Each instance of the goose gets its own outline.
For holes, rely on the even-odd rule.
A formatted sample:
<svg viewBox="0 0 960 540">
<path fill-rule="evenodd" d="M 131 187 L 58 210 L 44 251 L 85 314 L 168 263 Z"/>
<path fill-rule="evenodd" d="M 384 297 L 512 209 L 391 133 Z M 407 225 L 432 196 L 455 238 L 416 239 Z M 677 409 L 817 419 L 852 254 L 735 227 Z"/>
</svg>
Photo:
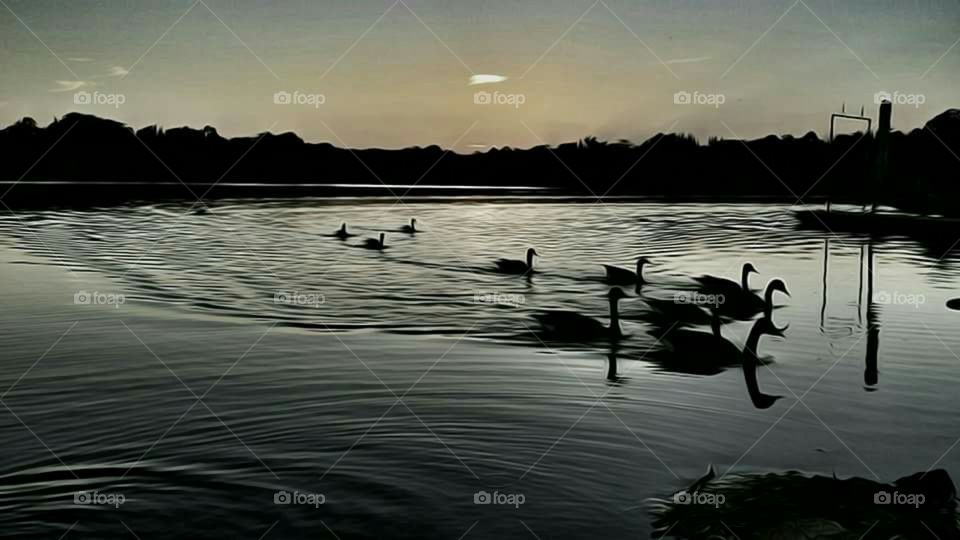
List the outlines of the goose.
<svg viewBox="0 0 960 540">
<path fill-rule="evenodd" d="M 619 300 L 629 297 L 620 288 L 614 287 L 607 293 L 609 304 L 610 322 L 609 327 L 593 318 L 572 311 L 548 311 L 534 315 L 539 322 L 545 334 L 568 341 L 578 341 L 604 339 L 620 340 L 624 337 L 619 322 L 619 311 L 618 306 Z"/>
<path fill-rule="evenodd" d="M 754 293 L 744 294 L 725 295 L 720 308 L 723 313 L 738 319 L 748 319 L 762 312 L 765 318 L 772 319 L 773 306 L 773 296 L 775 292 L 782 292 L 789 298 L 790 294 L 782 280 L 774 277 L 768 284 L 762 298 Z"/>
<path fill-rule="evenodd" d="M 386 249 L 385 242 L 385 234 L 381 232 L 379 235 L 379 239 L 372 239 L 370 238 L 366 239 L 362 247 L 367 249 L 380 250 Z"/>
<path fill-rule="evenodd" d="M 960 298 L 955 298 L 951 299 L 946 302 L 946 306 L 948 309 L 955 310 L 960 310 Z"/>
<path fill-rule="evenodd" d="M 742 356 L 742 367 L 750 399 L 754 406 L 758 409 L 767 409 L 784 396 L 763 394 L 759 388 L 757 373 L 758 367 L 763 363 L 760 359 L 757 352 L 760 338 L 765 334 L 782 337 L 788 325 L 778 329 L 769 317 L 764 317 L 755 322 L 745 344 Z"/>
<path fill-rule="evenodd" d="M 701 276 L 693 279 L 700 284 L 700 290 L 714 293 L 728 295 L 735 295 L 739 293 L 751 293 L 748 281 L 750 273 L 758 273 L 755 267 L 749 261 L 743 265 L 741 275 L 741 283 L 738 284 L 732 280 L 725 278 L 708 275 Z"/>
<path fill-rule="evenodd" d="M 344 239 L 355 236 L 347 231 L 347 225 L 344 221 L 338 230 L 333 233 L 333 236 L 342 239 Z"/>
<path fill-rule="evenodd" d="M 522 274 L 533 273 L 533 257 L 539 255 L 534 248 L 528 248 L 526 252 L 526 258 L 525 262 L 520 260 L 504 259 L 498 259 L 495 263 L 500 272 L 514 274 Z"/>
<path fill-rule="evenodd" d="M 605 280 L 608 284 L 617 285 L 640 285 L 645 283 L 642 273 L 643 266 L 650 263 L 649 259 L 645 257 L 641 257 L 637 259 L 636 268 L 636 272 L 618 267 L 609 265 L 602 265 L 606 272 Z"/>
<path fill-rule="evenodd" d="M 401 232 L 410 234 L 414 234 L 420 232 L 416 228 L 416 222 L 417 222 L 416 218 L 411 218 L 409 225 L 405 225 L 401 228 Z"/>
</svg>

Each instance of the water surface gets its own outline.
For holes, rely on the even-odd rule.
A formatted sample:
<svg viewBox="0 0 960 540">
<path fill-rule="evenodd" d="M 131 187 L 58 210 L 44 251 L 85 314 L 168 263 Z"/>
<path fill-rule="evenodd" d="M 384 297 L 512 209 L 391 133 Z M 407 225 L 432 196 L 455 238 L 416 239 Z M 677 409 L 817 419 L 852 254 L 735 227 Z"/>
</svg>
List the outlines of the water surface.
<svg viewBox="0 0 960 540">
<path fill-rule="evenodd" d="M 0 453 L 2 536 L 17 537 L 130 538 L 260 538 L 445 538 L 556 538 L 650 536 L 648 498 L 669 496 L 714 464 L 718 472 L 798 470 L 887 481 L 938 466 L 960 474 L 957 455 L 958 315 L 942 306 L 960 290 L 955 258 L 942 247 L 903 238 L 878 239 L 795 229 L 788 205 L 590 204 L 562 202 L 316 200 L 223 201 L 202 215 L 179 203 L 71 210 L 19 211 L 0 219 L 0 273 L 3 299 L 0 426 L 6 443 Z M 532 333 L 536 310 L 562 308 L 607 318 L 600 263 L 630 266 L 640 254 L 651 258 L 649 285 L 621 304 L 627 318 L 644 311 L 643 297 L 669 298 L 703 273 L 736 277 L 747 259 L 761 271 L 753 286 L 781 276 L 792 293 L 774 319 L 789 326 L 784 339 L 764 337 L 759 352 L 773 362 L 758 372 L 763 392 L 784 397 L 764 411 L 752 406 L 739 367 L 705 377 L 676 372 L 655 360 L 656 341 L 643 321 L 624 321 L 629 338 L 616 348 L 542 341 Z M 528 245 L 537 247 L 539 273 L 530 280 L 492 272 L 493 259 L 521 258 Z M 80 490 L 125 495 L 121 506 L 74 504 Z M 524 495 L 519 507 L 473 504 L 480 491 Z M 276 491 L 324 495 L 324 505 L 274 504 Z M 741 345 L 752 323 L 740 321 L 723 327 L 724 336 Z M 389 249 L 377 253 L 357 245 L 385 230 Z M 342 242 L 329 236 L 343 220 L 360 236 Z M 411 236 L 397 230 L 415 216 L 424 232 Z M 493 295 L 511 300 L 512 305 L 479 301 Z M 93 305 L 123 295 L 120 305 Z M 873 258 L 872 292 L 865 270 Z M 880 332 L 869 337 L 870 320 Z"/>
</svg>

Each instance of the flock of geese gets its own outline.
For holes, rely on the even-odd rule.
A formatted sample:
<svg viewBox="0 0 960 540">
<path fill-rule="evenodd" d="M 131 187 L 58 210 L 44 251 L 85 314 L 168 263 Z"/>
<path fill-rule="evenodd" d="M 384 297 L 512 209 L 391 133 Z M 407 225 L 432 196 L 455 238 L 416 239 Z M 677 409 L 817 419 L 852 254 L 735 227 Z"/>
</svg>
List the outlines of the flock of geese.
<svg viewBox="0 0 960 540">
<path fill-rule="evenodd" d="M 655 334 L 667 350 L 681 356 L 708 356 L 713 364 L 734 364 L 744 352 L 721 335 L 721 327 L 725 322 L 753 320 L 758 314 L 763 316 L 755 322 L 745 349 L 750 347 L 752 338 L 755 355 L 756 342 L 763 334 L 782 335 L 784 328 L 777 328 L 772 322 L 775 293 L 790 294 L 780 278 L 770 279 L 762 295 L 750 288 L 749 277 L 758 270 L 749 261 L 743 265 L 739 283 L 727 278 L 708 275 L 693 278 L 683 294 L 687 301 L 678 300 L 678 295 L 671 300 L 643 297 L 648 308 L 640 319 L 651 324 Z M 648 281 L 644 275 L 644 267 L 652 262 L 649 258 L 639 257 L 634 270 L 604 264 L 603 282 L 611 286 L 607 294 L 609 305 L 609 323 L 574 311 L 556 310 L 539 312 L 535 315 L 544 336 L 557 340 L 582 342 L 593 341 L 618 342 L 628 337 L 621 329 L 620 301 L 631 297 L 622 287 L 633 287 L 639 294 Z M 528 248 L 523 259 L 497 259 L 494 263 L 496 272 L 529 278 L 538 272 L 534 266 L 534 259 L 540 256 L 534 248 Z M 377 238 L 369 238 L 357 247 L 381 251 L 387 249 L 382 231 Z M 410 235 L 420 232 L 415 218 L 398 231 Z M 357 236 L 347 231 L 347 223 L 331 235 L 342 240 Z M 711 332 L 687 328 L 709 325 Z"/>
</svg>

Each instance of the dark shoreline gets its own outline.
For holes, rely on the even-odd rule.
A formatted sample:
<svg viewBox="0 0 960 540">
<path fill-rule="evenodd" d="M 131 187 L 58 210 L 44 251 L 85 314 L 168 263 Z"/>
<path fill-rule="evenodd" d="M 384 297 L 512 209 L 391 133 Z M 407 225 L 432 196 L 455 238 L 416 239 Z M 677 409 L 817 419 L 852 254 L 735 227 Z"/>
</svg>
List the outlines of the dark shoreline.
<svg viewBox="0 0 960 540">
<path fill-rule="evenodd" d="M 374 202 L 381 200 L 387 201 L 474 202 L 512 202 L 610 204 L 623 203 L 660 203 L 745 204 L 757 203 L 786 204 L 798 203 L 795 197 L 770 195 L 739 195 L 720 197 L 708 194 L 670 195 L 630 195 L 618 194 L 606 196 L 556 188 L 468 186 L 384 186 L 333 184 L 280 185 L 276 184 L 201 183 L 91 182 L 32 182 L 0 182 L 0 194 L 7 193 L 0 200 L 10 209 L 78 208 L 132 204 L 171 203 L 181 202 L 192 204 L 200 198 L 213 205 L 224 199 L 259 201 L 270 199 L 291 199 L 304 198 L 357 200 Z M 809 196 L 802 203 L 823 203 L 825 197 Z M 859 204 L 858 200 L 847 203 Z"/>
</svg>

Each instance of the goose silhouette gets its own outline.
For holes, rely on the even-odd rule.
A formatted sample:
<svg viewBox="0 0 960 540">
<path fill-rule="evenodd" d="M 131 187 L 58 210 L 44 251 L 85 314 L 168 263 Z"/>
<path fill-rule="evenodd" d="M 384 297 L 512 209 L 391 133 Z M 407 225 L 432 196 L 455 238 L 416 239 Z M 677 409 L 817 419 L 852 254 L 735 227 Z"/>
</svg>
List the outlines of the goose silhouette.
<svg viewBox="0 0 960 540">
<path fill-rule="evenodd" d="M 355 236 L 347 231 L 347 223 L 343 222 L 338 230 L 333 233 L 333 236 L 338 238 L 342 240 Z"/>
<path fill-rule="evenodd" d="M 421 231 L 416 230 L 416 225 L 417 221 L 416 218 L 411 218 L 409 224 L 401 227 L 401 232 L 409 234 L 414 234 Z"/>
<path fill-rule="evenodd" d="M 606 273 L 605 280 L 608 284 L 615 285 L 641 285 L 645 283 L 643 276 L 643 268 L 645 264 L 650 264 L 650 260 L 644 256 L 637 259 L 636 268 L 636 272 L 626 269 L 609 265 L 602 265 Z"/>
<path fill-rule="evenodd" d="M 735 295 L 743 293 L 750 293 L 749 282 L 749 274 L 758 272 L 751 262 L 746 262 L 742 267 L 740 284 L 734 281 L 726 278 L 709 275 L 704 275 L 693 279 L 699 284 L 700 290 L 714 294 Z"/>
<path fill-rule="evenodd" d="M 502 258 L 495 261 L 498 270 L 503 273 L 524 275 L 534 273 L 533 261 L 534 257 L 539 255 L 534 248 L 527 248 L 525 261 L 521 260 L 507 259 Z"/>
<path fill-rule="evenodd" d="M 362 247 L 367 249 L 376 250 L 383 250 L 387 248 L 385 245 L 385 234 L 381 232 L 378 239 L 374 239 L 370 238 L 366 239 Z"/>
<path fill-rule="evenodd" d="M 572 311 L 547 311 L 534 315 L 546 335 L 564 341 L 588 341 L 604 339 L 615 340 L 623 339 L 624 335 L 621 330 L 618 304 L 621 299 L 629 297 L 620 288 L 614 287 L 607 294 L 609 305 L 610 322 L 609 326 L 591 317 Z"/>
<path fill-rule="evenodd" d="M 774 308 L 773 299 L 774 293 L 781 292 L 789 298 L 790 294 L 782 280 L 778 278 L 773 278 L 766 287 L 762 298 L 754 293 L 737 293 L 724 295 L 720 308 L 722 313 L 736 319 L 744 320 L 752 318 L 759 313 L 763 314 L 764 318 L 772 319 L 772 313 Z"/>
</svg>

